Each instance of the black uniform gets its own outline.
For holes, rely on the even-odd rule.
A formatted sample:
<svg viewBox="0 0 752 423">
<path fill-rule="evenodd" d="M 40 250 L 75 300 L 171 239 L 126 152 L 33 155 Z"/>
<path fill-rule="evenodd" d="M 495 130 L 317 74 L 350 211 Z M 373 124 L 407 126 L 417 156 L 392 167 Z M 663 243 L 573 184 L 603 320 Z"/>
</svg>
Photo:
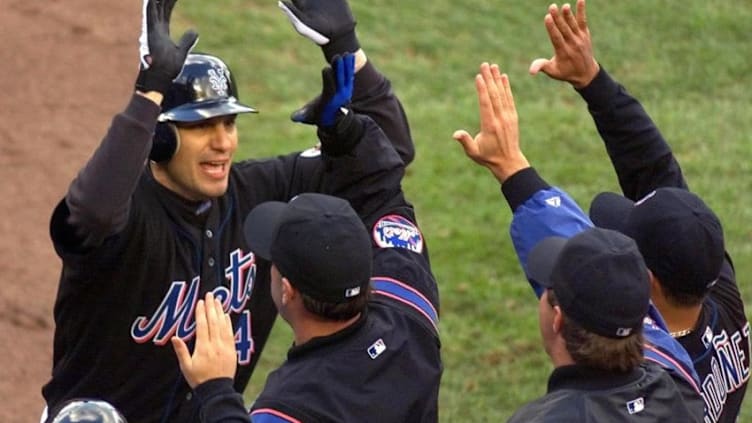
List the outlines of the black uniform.
<svg viewBox="0 0 752 423">
<path fill-rule="evenodd" d="M 749 334 L 750 328 L 736 282 L 735 272 L 730 258 L 727 253 L 718 281 L 710 290 L 702 305 L 702 311 L 698 322 L 691 333 L 678 339 L 690 355 L 700 380 L 701 393 L 706 407 L 705 422 L 735 422 L 747 387 L 750 361 Z M 615 169 L 624 195 L 634 201 L 660 187 L 676 187 L 688 189 L 679 165 L 666 141 L 638 101 L 628 93 L 602 69 L 591 83 L 579 92 L 586 102 Z"/>
<path fill-rule="evenodd" d="M 160 107 L 135 94 L 124 112 L 116 115 L 102 144 L 71 185 L 65 199 L 56 208 L 51 221 L 51 238 L 64 264 L 54 311 L 56 324 L 52 378 L 42 391 L 50 409 L 69 398 L 94 396 L 114 404 L 131 422 L 194 421 L 196 409 L 190 389 L 183 379 L 169 341 L 173 334 L 189 340 L 194 334 L 194 304 L 208 291 L 213 291 L 232 316 L 239 362 L 233 389 L 242 393 L 267 339 L 277 312 L 269 295 L 269 265 L 250 254 L 242 233 L 243 219 L 254 206 L 268 200 L 285 201 L 300 192 L 312 191 L 334 193 L 345 188 L 352 180 L 330 177 L 337 167 L 325 166 L 317 153 L 297 153 L 266 160 L 250 160 L 232 165 L 226 194 L 203 204 L 186 201 L 157 183 L 145 164 Z M 369 64 L 357 73 L 352 109 L 371 117 L 383 128 L 406 162 L 412 161 L 413 149 L 406 117 L 387 80 Z M 78 238 L 74 226 L 86 228 L 87 239 Z M 366 137 L 382 133 L 367 130 Z"/>
<path fill-rule="evenodd" d="M 574 365 L 559 367 L 554 370 L 549 378 L 547 394 L 517 411 L 510 419 L 509 423 L 554 423 L 567 422 L 590 423 L 638 421 L 655 423 L 692 422 L 699 421 L 694 412 L 677 392 L 676 381 L 666 372 L 655 363 L 645 362 L 640 366 L 629 373 L 616 373 Z"/>
<path fill-rule="evenodd" d="M 316 338 L 290 349 L 286 362 L 269 376 L 263 390 L 252 406 L 251 420 L 257 422 L 434 422 L 438 420 L 437 399 L 442 369 L 438 331 L 438 290 L 430 268 L 428 256 L 422 235 L 416 224 L 412 208 L 404 199 L 400 187 L 403 168 L 397 156 L 385 140 L 382 147 L 364 146 L 360 144 L 351 165 L 339 167 L 363 174 L 363 185 L 348 185 L 346 190 L 338 191 L 338 196 L 348 199 L 372 233 L 373 260 L 372 297 L 366 312 L 352 325 L 329 336 Z M 229 379 L 215 379 L 198 386 L 194 392 L 203 405 L 201 416 L 203 422 L 248 422 L 248 416 L 241 396 L 232 390 Z M 383 191 L 379 194 L 370 189 L 376 179 Z M 357 157 L 368 159 L 364 164 L 358 164 Z"/>
</svg>

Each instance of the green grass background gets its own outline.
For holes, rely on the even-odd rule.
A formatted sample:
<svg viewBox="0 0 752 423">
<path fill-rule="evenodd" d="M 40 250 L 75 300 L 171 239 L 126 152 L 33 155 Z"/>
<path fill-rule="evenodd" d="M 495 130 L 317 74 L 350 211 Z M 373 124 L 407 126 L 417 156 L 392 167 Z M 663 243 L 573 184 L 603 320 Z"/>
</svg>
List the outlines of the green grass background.
<svg viewBox="0 0 752 423">
<path fill-rule="evenodd" d="M 510 75 L 520 118 L 522 148 L 531 162 L 550 183 L 566 188 L 585 209 L 597 191 L 619 189 L 611 167 L 583 102 L 567 84 L 526 74 L 531 59 L 552 55 L 543 21 L 549 0 L 501 1 L 448 1 L 351 0 L 360 41 L 372 62 L 391 79 L 409 117 L 417 153 L 403 186 L 415 206 L 432 254 L 433 269 L 441 289 L 441 330 L 445 368 L 440 397 L 440 421 L 503 421 L 522 404 L 544 393 L 551 366 L 541 347 L 537 326 L 537 304 L 517 263 L 508 234 L 510 211 L 500 196 L 498 184 L 486 170 L 471 163 L 450 135 L 456 129 L 478 130 L 478 120 L 473 78 L 481 61 L 496 62 Z M 750 229 L 752 182 L 749 140 L 752 130 L 750 91 L 752 1 L 652 0 L 610 1 L 590 0 L 588 15 L 597 59 L 642 102 L 673 147 L 690 184 L 722 218 L 744 298 L 750 304 L 752 246 Z M 240 118 L 241 146 L 238 158 L 268 156 L 309 147 L 315 143 L 315 129 L 289 122 L 289 113 L 319 92 L 323 58 L 318 48 L 295 32 L 274 1 L 225 0 L 221 2 L 181 1 L 177 8 L 178 31 L 191 26 L 201 34 L 197 50 L 212 52 L 226 59 L 237 76 L 241 100 L 261 109 L 260 115 Z M 262 387 L 266 374 L 281 362 L 292 337 L 285 324 L 278 324 L 245 396 L 250 403 Z M 752 421 L 752 407 L 747 400 L 740 421 Z"/>
</svg>

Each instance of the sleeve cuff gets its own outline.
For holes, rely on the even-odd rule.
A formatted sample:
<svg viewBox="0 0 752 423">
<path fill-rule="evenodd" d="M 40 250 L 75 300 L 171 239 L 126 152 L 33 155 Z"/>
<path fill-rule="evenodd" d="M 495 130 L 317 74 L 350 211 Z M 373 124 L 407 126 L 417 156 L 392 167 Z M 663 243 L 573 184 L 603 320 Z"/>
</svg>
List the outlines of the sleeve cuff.
<svg viewBox="0 0 752 423">
<path fill-rule="evenodd" d="M 202 403 L 207 401 L 209 399 L 221 395 L 234 394 L 233 381 L 231 378 L 215 378 L 200 384 L 194 388 L 194 393 Z"/>
<path fill-rule="evenodd" d="M 355 75 L 355 81 L 353 95 L 352 97 L 354 101 L 361 98 L 366 97 L 373 87 L 378 85 L 385 77 L 379 72 L 378 72 L 369 59 L 366 63 Z"/>
<path fill-rule="evenodd" d="M 541 190 L 552 187 L 544 180 L 540 176 L 532 166 L 519 171 L 505 180 L 501 187 L 502 192 L 510 207 L 513 212 L 517 209 L 517 207 L 526 201 L 536 193 Z"/>
<path fill-rule="evenodd" d="M 586 87 L 576 90 L 587 103 L 590 109 L 601 109 L 607 107 L 612 104 L 611 99 L 619 93 L 620 85 L 605 70 L 602 65 L 599 71 L 595 78 Z"/>
<path fill-rule="evenodd" d="M 122 115 L 128 119 L 136 122 L 150 131 L 153 129 L 153 126 L 161 112 L 161 107 L 152 101 L 145 97 L 134 93 L 122 114 Z"/>
</svg>

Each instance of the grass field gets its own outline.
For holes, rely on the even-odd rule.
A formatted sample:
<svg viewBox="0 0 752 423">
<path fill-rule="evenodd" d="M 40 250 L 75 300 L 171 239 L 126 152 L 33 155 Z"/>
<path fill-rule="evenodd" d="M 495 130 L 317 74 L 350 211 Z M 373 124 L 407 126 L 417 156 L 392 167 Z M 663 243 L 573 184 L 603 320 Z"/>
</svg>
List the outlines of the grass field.
<svg viewBox="0 0 752 423">
<path fill-rule="evenodd" d="M 566 189 L 586 208 L 597 191 L 619 190 L 612 169 L 583 102 L 569 86 L 540 75 L 533 78 L 526 73 L 530 60 L 552 54 L 542 22 L 549 0 L 504 1 L 438 0 L 429 3 L 392 0 L 352 1 L 360 41 L 373 63 L 389 76 L 408 113 L 418 154 L 403 184 L 414 205 L 432 253 L 433 268 L 442 292 L 441 327 L 445 368 L 440 400 L 441 421 L 504 421 L 520 405 L 544 393 L 551 366 L 539 343 L 535 300 L 516 261 L 507 230 L 511 214 L 489 172 L 472 164 L 450 136 L 455 129 L 465 128 L 474 133 L 478 124 L 473 78 L 481 61 L 496 62 L 510 75 L 520 117 L 523 151 L 548 181 Z M 752 45 L 749 41 L 752 3 L 715 0 L 646 0 L 618 1 L 590 0 L 588 13 L 597 59 L 643 103 L 673 147 L 690 184 L 721 217 L 745 300 L 751 305 L 752 231 L 747 223 L 752 217 L 752 152 L 748 143 L 752 130 L 751 89 Z M 294 32 L 274 1 L 224 0 L 220 8 L 216 2 L 184 1 L 177 6 L 181 27 L 194 26 L 202 36 L 197 49 L 224 56 L 238 76 L 242 100 L 261 109 L 260 115 L 240 118 L 241 157 L 272 155 L 309 147 L 316 141 L 314 129 L 289 122 L 289 113 L 319 92 L 322 56 L 318 48 Z M 286 325 L 278 324 L 246 395 L 250 402 L 262 386 L 267 372 L 281 362 L 291 338 Z M 740 422 L 752 422 L 752 407 L 747 400 Z"/>
</svg>

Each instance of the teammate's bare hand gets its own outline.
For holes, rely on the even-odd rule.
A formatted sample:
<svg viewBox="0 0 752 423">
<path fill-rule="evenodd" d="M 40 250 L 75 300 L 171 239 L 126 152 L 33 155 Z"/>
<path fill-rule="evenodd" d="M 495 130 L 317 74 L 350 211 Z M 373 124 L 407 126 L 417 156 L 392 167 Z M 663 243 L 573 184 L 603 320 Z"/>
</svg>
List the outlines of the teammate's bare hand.
<svg viewBox="0 0 752 423">
<path fill-rule="evenodd" d="M 585 0 L 578 0 L 576 17 L 573 13 L 569 4 L 565 4 L 560 11 L 556 4 L 550 5 L 544 21 L 551 42 L 554 48 L 554 56 L 550 59 L 539 58 L 532 61 L 529 71 L 534 76 L 540 71 L 555 79 L 569 82 L 576 88 L 584 88 L 595 78 L 600 68 L 593 55 L 592 43 L 587 23 Z"/>
<path fill-rule="evenodd" d="M 224 313 L 220 303 L 210 292 L 206 294 L 205 300 L 199 300 L 196 309 L 196 342 L 192 357 L 183 339 L 174 336 L 171 340 L 182 371 L 190 387 L 194 388 L 198 385 L 209 380 L 219 378 L 234 378 L 237 364 L 237 357 L 231 321 L 229 315 Z"/>
<path fill-rule="evenodd" d="M 507 74 L 501 74 L 497 64 L 483 63 L 480 68 L 480 74 L 476 75 L 475 82 L 478 97 L 480 113 L 480 131 L 474 138 L 465 130 L 454 131 L 453 138 L 460 142 L 467 156 L 477 163 L 488 168 L 500 182 L 504 182 L 508 177 L 521 170 L 530 166 L 519 146 L 519 138 L 518 117 Z"/>
</svg>

